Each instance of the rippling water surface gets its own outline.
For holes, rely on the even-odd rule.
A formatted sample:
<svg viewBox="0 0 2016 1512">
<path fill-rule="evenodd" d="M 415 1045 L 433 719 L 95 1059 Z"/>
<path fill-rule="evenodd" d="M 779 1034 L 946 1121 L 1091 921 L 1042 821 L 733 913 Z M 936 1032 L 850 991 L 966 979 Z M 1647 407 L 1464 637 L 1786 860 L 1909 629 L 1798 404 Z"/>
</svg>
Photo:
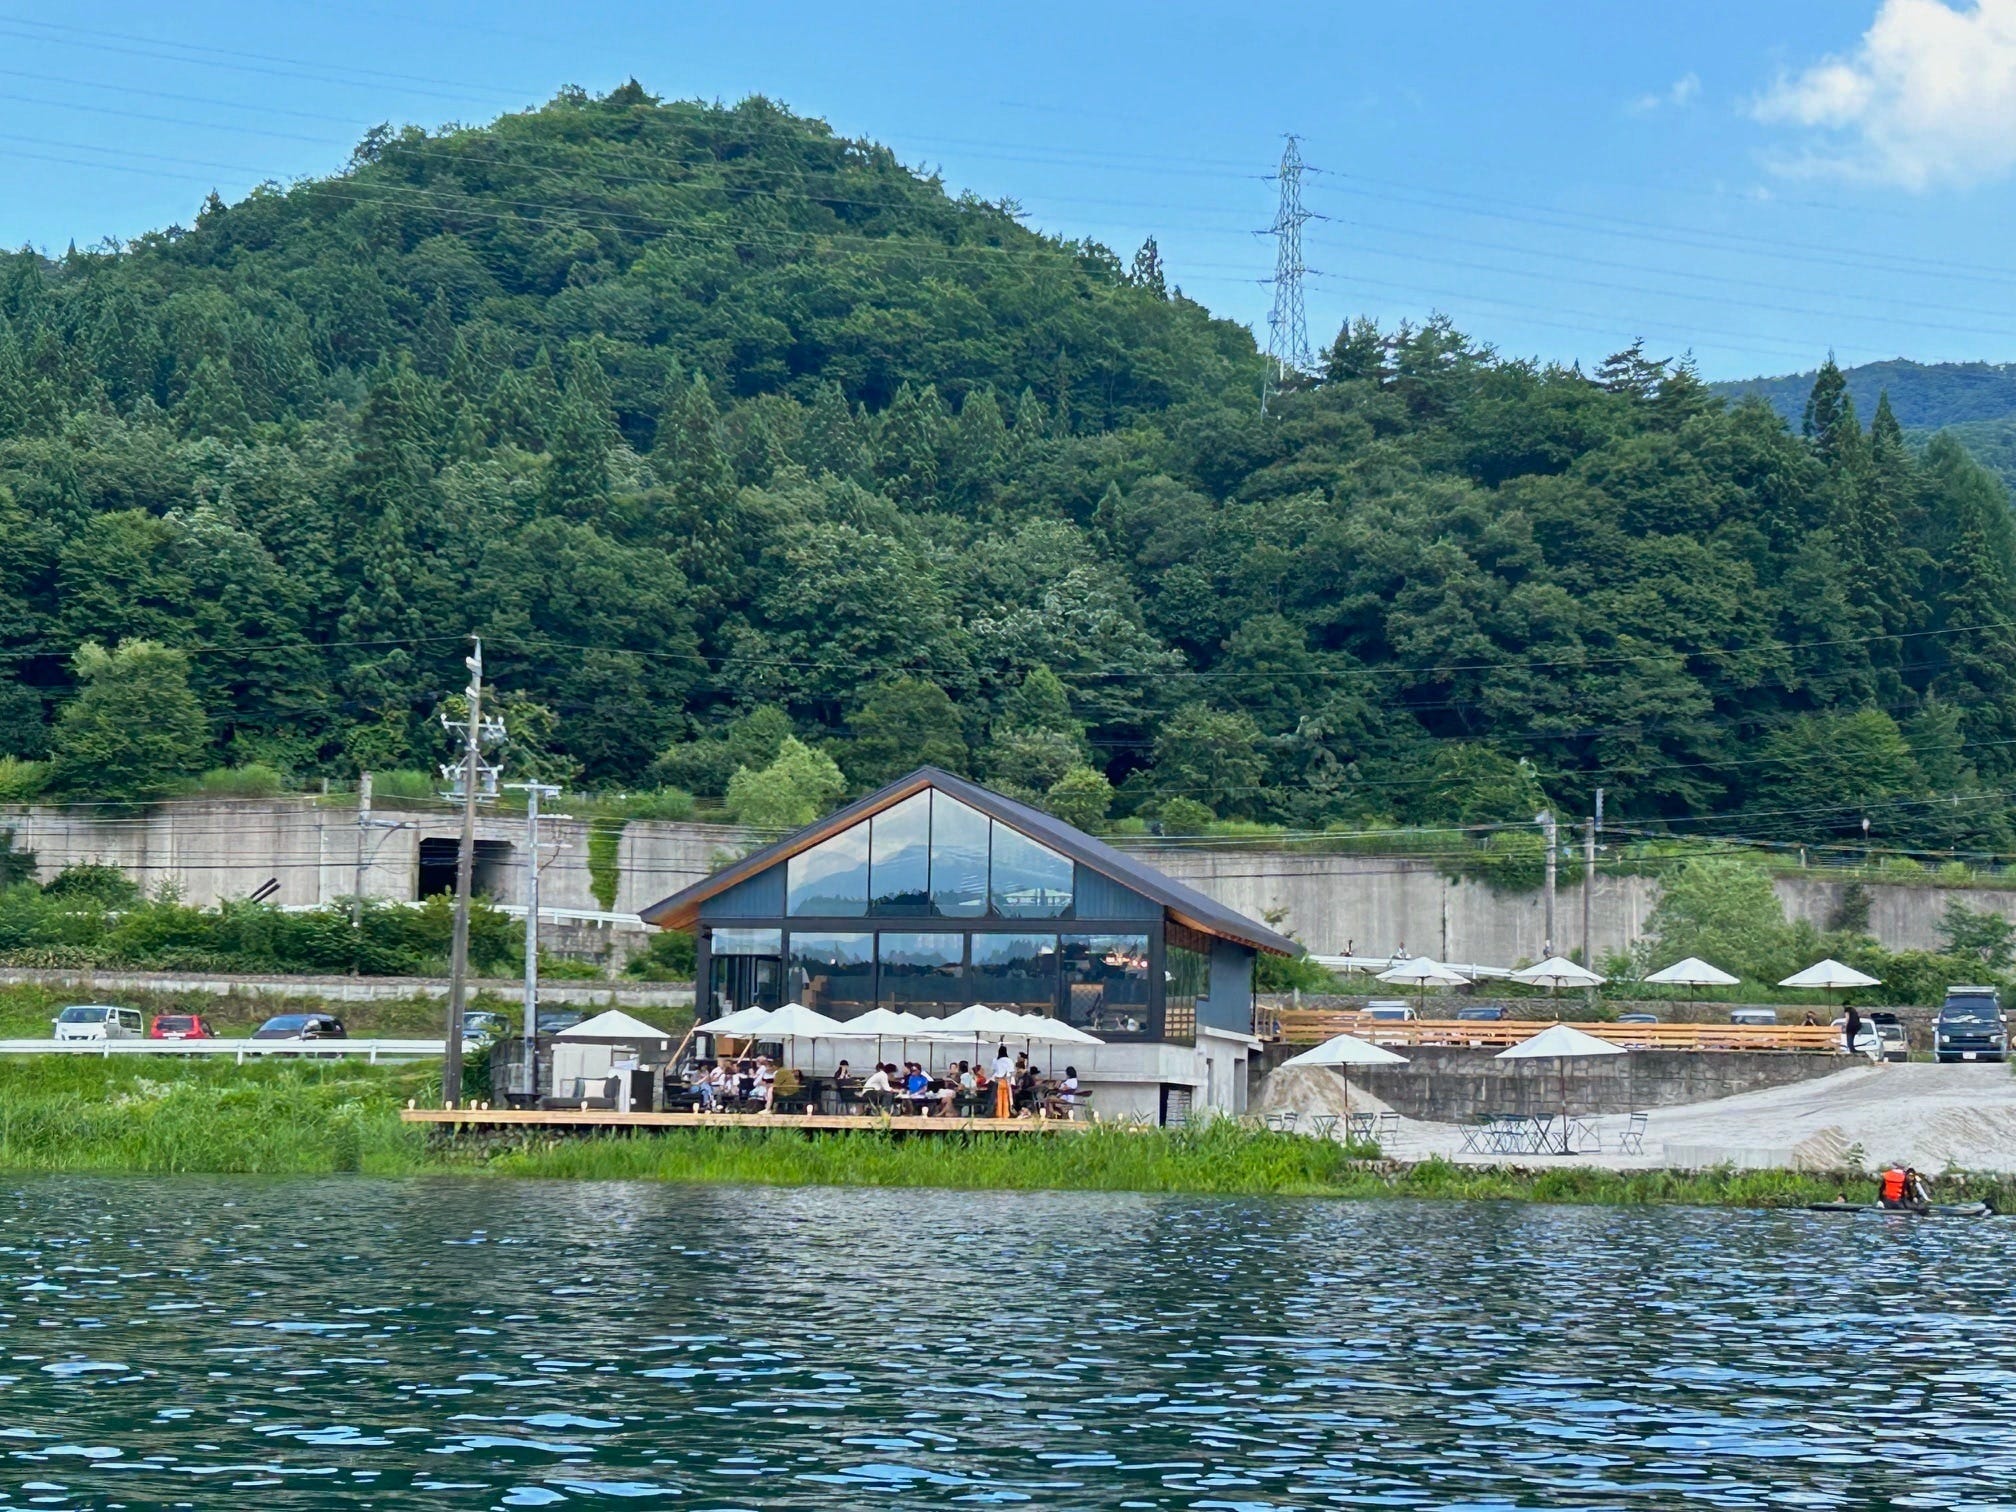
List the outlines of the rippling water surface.
<svg viewBox="0 0 2016 1512">
<path fill-rule="evenodd" d="M 71 1180 L 0 1187 L 0 1507 L 535 1507 L 654 1501 L 690 1508 L 920 1508 L 993 1503 L 1065 1508 L 2006 1507 L 2016 1503 L 2016 1333 L 2008 1268 L 2016 1220 L 1967 1223 L 1825 1216 L 1105 1196 L 737 1190 L 493 1181 Z"/>
</svg>

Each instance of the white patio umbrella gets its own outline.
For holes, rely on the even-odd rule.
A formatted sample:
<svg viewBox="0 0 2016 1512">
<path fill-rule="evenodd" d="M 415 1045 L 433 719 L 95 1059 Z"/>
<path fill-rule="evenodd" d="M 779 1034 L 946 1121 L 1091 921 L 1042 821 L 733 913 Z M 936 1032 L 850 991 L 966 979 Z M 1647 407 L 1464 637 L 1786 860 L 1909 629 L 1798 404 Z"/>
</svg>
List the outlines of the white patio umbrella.
<svg viewBox="0 0 2016 1512">
<path fill-rule="evenodd" d="M 1737 985 L 1739 978 L 1697 957 L 1690 956 L 1645 977 L 1644 983 L 1693 987 L 1723 987 Z M 1693 1001 L 1691 995 L 1683 1001 Z"/>
<path fill-rule="evenodd" d="M 1328 1066 L 1340 1067 L 1406 1064 L 1408 1059 L 1393 1052 L 1348 1034 L 1339 1034 L 1311 1049 L 1300 1053 L 1283 1062 L 1280 1068 Z M 1350 1110 L 1350 1083 L 1347 1076 L 1344 1080 L 1345 1111 L 1348 1125 Z"/>
<path fill-rule="evenodd" d="M 767 1025 L 771 1011 L 756 1007 L 749 1007 L 734 1011 L 719 1018 L 696 1025 L 693 1032 L 738 1038 L 746 1038 Z"/>
<path fill-rule="evenodd" d="M 1781 981 L 1780 987 L 1815 988 L 1823 990 L 1827 995 L 1830 1007 L 1837 1002 L 1835 994 L 1857 988 L 1881 985 L 1880 980 L 1863 973 L 1832 958 L 1827 958 Z"/>
<path fill-rule="evenodd" d="M 795 1055 L 795 1042 L 800 1039 L 811 1040 L 869 1038 L 851 1026 L 795 1002 L 773 1011 L 761 1029 L 763 1038 L 784 1041 Z"/>
<path fill-rule="evenodd" d="M 1697 957 L 1687 957 L 1667 967 L 1647 975 L 1643 980 L 1651 984 L 1695 986 L 1733 986 L 1739 982 L 1739 978 Z"/>
<path fill-rule="evenodd" d="M 1829 991 L 1845 990 L 1880 985 L 1880 979 L 1869 976 L 1829 957 L 1781 981 L 1778 986 L 1795 988 L 1817 988 Z"/>
<path fill-rule="evenodd" d="M 1376 980 L 1397 985 L 1416 984 L 1419 988 L 1420 1001 L 1425 1005 L 1425 990 L 1430 983 L 1446 986 L 1467 985 L 1470 979 L 1458 972 L 1427 957 L 1417 957 L 1396 962 L 1385 971 L 1378 974 Z"/>
<path fill-rule="evenodd" d="M 1607 979 L 1601 975 L 1557 954 L 1530 966 L 1511 973 L 1509 979 L 1527 985 L 1549 987 L 1550 998 L 1557 998 L 1562 986 L 1587 989 L 1602 985 Z"/>
<path fill-rule="evenodd" d="M 1558 1023 L 1501 1052 L 1493 1058 L 1501 1060 L 1555 1059 L 1559 1068 L 1560 1082 L 1563 1153 L 1567 1153 L 1568 1117 L 1566 1072 L 1568 1059 L 1625 1054 L 1629 1054 L 1625 1048 L 1563 1023 Z"/>
</svg>

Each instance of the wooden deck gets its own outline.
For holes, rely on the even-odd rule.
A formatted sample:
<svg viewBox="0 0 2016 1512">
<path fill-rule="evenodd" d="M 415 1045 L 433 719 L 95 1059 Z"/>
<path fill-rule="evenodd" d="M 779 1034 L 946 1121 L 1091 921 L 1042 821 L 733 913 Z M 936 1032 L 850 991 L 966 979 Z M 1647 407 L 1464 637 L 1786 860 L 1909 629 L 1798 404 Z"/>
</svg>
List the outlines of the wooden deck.
<svg viewBox="0 0 2016 1512">
<path fill-rule="evenodd" d="M 462 1130 L 537 1129 L 785 1129 L 801 1132 L 881 1131 L 931 1135 L 952 1134 L 1047 1135 L 1085 1133 L 1091 1124 L 1053 1119 L 928 1118 L 912 1116 L 715 1114 L 567 1109 L 469 1109 L 411 1108 L 400 1111 L 403 1122 Z"/>
</svg>

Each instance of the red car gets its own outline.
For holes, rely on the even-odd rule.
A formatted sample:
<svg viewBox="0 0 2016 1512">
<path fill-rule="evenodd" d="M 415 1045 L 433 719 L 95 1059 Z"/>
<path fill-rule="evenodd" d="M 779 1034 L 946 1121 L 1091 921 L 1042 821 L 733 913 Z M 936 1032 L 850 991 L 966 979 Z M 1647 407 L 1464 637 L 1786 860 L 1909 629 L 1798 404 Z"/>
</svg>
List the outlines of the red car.
<svg viewBox="0 0 2016 1512">
<path fill-rule="evenodd" d="M 212 1026 L 200 1015 L 171 1015 L 156 1015 L 150 1021 L 147 1037 L 151 1039 L 208 1039 L 218 1037 Z"/>
</svg>

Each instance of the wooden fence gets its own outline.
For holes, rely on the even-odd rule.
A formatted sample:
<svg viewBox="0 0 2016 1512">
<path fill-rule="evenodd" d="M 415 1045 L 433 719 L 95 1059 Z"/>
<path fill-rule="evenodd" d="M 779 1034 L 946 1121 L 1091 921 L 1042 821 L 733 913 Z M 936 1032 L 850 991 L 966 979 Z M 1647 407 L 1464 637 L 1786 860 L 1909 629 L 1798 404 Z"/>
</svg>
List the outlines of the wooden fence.
<svg viewBox="0 0 2016 1512">
<path fill-rule="evenodd" d="M 1312 1045 L 1344 1032 L 1379 1045 L 1506 1048 L 1551 1027 L 1551 1021 L 1521 1020 L 1478 1021 L 1378 1019 L 1352 1012 L 1283 1009 L 1272 1015 L 1270 1037 L 1289 1044 Z M 1606 1022 L 1578 1022 L 1572 1027 L 1628 1048 L 1697 1051 L 1780 1051 L 1818 1053 L 1840 1051 L 1841 1032 L 1826 1026 L 1780 1026 L 1681 1023 L 1625 1024 Z"/>
</svg>

